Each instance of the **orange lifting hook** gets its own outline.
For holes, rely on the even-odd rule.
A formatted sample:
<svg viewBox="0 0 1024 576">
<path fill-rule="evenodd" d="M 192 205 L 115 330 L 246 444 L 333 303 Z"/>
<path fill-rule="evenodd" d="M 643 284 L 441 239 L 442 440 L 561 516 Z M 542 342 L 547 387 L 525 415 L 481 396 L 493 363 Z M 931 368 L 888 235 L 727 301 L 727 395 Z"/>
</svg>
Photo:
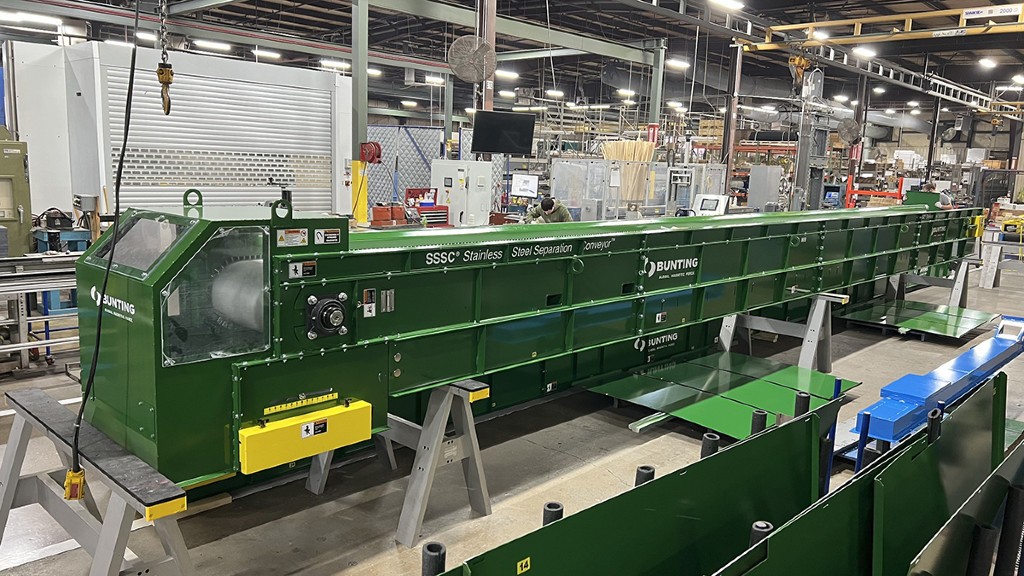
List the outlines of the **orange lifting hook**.
<svg viewBox="0 0 1024 576">
<path fill-rule="evenodd" d="M 174 74 L 172 65 L 165 62 L 158 64 L 158 68 L 156 72 L 157 78 L 161 85 L 161 95 L 163 110 L 165 115 L 169 115 L 171 110 L 170 86 L 173 82 Z"/>
</svg>

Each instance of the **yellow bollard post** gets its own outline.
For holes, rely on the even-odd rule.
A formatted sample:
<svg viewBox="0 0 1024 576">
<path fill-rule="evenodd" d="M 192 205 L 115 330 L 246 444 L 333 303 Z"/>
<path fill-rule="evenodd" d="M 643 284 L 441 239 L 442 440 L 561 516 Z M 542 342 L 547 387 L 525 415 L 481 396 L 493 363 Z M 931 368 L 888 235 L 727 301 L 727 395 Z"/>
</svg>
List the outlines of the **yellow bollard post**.
<svg viewBox="0 0 1024 576">
<path fill-rule="evenodd" d="M 357 224 L 366 224 L 368 221 L 368 179 L 366 176 L 365 165 L 362 161 L 356 160 L 352 160 L 352 212 Z"/>
</svg>

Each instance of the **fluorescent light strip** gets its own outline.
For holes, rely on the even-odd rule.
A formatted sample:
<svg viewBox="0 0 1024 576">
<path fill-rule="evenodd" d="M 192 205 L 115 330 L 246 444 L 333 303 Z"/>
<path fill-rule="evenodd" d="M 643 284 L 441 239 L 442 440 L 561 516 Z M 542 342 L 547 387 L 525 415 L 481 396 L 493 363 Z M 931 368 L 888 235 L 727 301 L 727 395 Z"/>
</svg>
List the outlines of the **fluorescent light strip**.
<svg viewBox="0 0 1024 576">
<path fill-rule="evenodd" d="M 203 49 L 227 52 L 232 50 L 232 46 L 227 43 L 201 39 L 196 39 L 191 43 L 195 46 Z"/>
</svg>

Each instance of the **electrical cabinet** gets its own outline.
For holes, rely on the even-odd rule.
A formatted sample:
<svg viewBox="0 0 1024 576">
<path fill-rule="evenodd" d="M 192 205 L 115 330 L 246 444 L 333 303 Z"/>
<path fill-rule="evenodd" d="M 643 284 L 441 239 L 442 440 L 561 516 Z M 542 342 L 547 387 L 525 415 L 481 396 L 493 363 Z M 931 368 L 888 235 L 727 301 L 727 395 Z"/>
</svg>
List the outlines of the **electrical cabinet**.
<svg viewBox="0 0 1024 576">
<path fill-rule="evenodd" d="M 0 181 L 0 226 L 7 227 L 8 251 L 0 256 L 22 256 L 29 252 L 32 222 L 29 185 L 27 169 L 27 144 L 13 140 L 5 128 L 0 127 Z"/>
<path fill-rule="evenodd" d="M 783 171 L 782 166 L 771 165 L 750 165 L 747 206 L 764 213 L 766 204 L 779 202 L 781 182 Z"/>
<path fill-rule="evenodd" d="M 434 159 L 431 166 L 431 187 L 438 190 L 437 205 L 449 206 L 449 221 L 454 227 L 488 226 L 495 186 L 491 162 Z"/>
</svg>

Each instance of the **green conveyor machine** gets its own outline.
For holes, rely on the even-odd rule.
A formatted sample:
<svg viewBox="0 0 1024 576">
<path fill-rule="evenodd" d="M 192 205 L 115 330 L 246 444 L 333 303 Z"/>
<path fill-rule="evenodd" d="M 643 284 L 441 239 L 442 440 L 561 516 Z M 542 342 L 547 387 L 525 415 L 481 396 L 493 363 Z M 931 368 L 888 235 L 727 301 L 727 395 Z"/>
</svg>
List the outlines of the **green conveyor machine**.
<svg viewBox="0 0 1024 576">
<path fill-rule="evenodd" d="M 387 426 L 387 416 L 431 388 L 471 378 L 488 379 L 492 387 L 488 410 L 535 398 L 585 379 L 632 368 L 708 345 L 707 321 L 803 299 L 817 293 L 879 282 L 890 275 L 955 261 L 968 251 L 975 213 L 970 210 L 930 212 L 920 207 L 463 229 L 350 232 L 347 218 L 293 210 L 284 201 L 271 206 L 203 206 L 200 193 L 189 191 L 182 206 L 156 210 L 131 209 L 123 215 L 105 304 L 104 337 L 86 415 L 90 422 L 181 486 L 194 487 L 289 466 L 315 454 L 363 442 Z M 83 367 L 89 373 L 104 266 L 112 245 L 109 232 L 84 254 L 78 265 L 79 306 Z M 500 376 L 543 365 L 537 381 Z"/>
</svg>

